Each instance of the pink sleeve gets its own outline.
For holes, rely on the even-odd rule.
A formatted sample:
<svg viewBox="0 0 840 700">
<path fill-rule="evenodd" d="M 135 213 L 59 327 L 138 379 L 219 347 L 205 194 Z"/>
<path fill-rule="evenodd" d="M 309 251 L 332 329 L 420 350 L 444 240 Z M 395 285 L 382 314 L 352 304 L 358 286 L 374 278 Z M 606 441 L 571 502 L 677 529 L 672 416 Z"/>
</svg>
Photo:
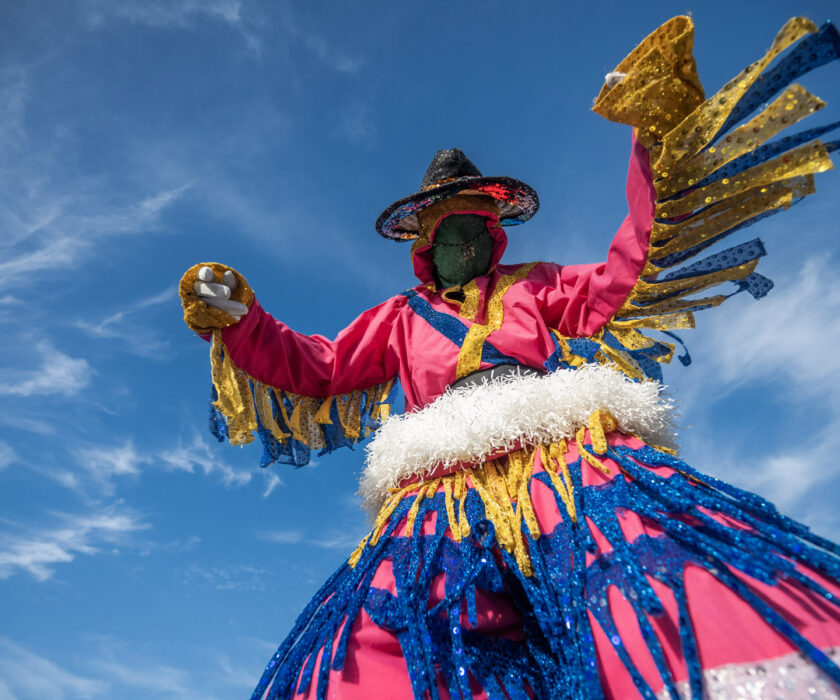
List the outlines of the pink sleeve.
<svg viewBox="0 0 840 700">
<path fill-rule="evenodd" d="M 257 380 L 272 387 L 302 395 L 321 398 L 375 386 L 397 376 L 398 358 L 391 343 L 391 337 L 405 298 L 398 295 L 363 313 L 332 340 L 319 335 L 308 336 L 294 331 L 264 311 L 256 300 L 246 316 L 238 323 L 223 330 L 222 335 L 225 346 L 235 364 Z"/>
<path fill-rule="evenodd" d="M 544 317 L 549 326 L 556 328 L 566 337 L 585 337 L 594 334 L 608 322 L 625 300 L 641 274 L 646 261 L 656 196 L 653 186 L 647 150 L 637 142 L 634 133 L 626 190 L 629 212 L 612 241 L 605 262 L 593 264 L 563 266 L 544 263 L 535 273 L 545 276 L 546 287 L 543 309 Z"/>
</svg>

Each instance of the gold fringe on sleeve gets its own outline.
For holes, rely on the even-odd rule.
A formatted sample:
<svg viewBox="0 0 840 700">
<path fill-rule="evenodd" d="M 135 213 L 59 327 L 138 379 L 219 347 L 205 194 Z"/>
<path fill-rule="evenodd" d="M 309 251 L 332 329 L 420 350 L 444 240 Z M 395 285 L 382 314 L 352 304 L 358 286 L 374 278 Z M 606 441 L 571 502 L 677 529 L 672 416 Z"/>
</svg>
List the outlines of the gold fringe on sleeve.
<svg viewBox="0 0 840 700">
<path fill-rule="evenodd" d="M 225 419 L 230 444 L 239 445 L 251 443 L 260 425 L 281 445 L 293 440 L 313 451 L 332 447 L 326 427 L 334 425 L 333 408 L 344 435 L 354 443 L 370 434 L 371 429 L 390 415 L 389 397 L 394 385 L 394 379 L 372 387 L 342 395 L 320 398 L 303 396 L 261 383 L 236 366 L 224 346 L 220 330 L 214 330 L 211 347 L 211 374 L 217 398 L 213 405 Z"/>
</svg>

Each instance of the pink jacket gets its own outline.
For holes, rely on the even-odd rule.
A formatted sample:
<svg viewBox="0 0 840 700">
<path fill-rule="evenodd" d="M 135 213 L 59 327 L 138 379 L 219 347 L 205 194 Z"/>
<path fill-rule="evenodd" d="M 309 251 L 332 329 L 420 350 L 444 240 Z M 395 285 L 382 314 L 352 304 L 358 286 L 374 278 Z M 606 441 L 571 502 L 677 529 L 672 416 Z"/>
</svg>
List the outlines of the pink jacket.
<svg viewBox="0 0 840 700">
<path fill-rule="evenodd" d="M 486 322 L 487 299 L 504 276 L 516 273 L 523 265 L 496 265 L 507 243 L 503 229 L 490 228 L 496 242 L 491 272 L 476 280 L 482 298 L 475 321 L 459 316 L 459 305 L 446 300 L 434 287 L 428 246 L 415 251 L 413 269 L 422 283 L 364 312 L 332 340 L 319 335 L 302 335 L 271 316 L 255 301 L 248 314 L 238 323 L 224 329 L 222 336 L 233 363 L 264 384 L 302 395 L 321 398 L 368 388 L 398 377 L 405 395 L 407 412 L 436 400 L 454 380 L 463 338 L 473 324 Z M 585 265 L 565 265 L 537 262 L 523 278 L 516 280 L 501 299 L 503 316 L 501 326 L 487 334 L 480 365 L 482 369 L 501 360 L 542 368 L 557 348 L 550 328 L 569 338 L 585 338 L 599 331 L 615 314 L 632 289 L 645 265 L 656 196 L 651 180 L 647 150 L 634 139 L 626 189 L 630 211 L 611 244 L 605 262 Z"/>
</svg>

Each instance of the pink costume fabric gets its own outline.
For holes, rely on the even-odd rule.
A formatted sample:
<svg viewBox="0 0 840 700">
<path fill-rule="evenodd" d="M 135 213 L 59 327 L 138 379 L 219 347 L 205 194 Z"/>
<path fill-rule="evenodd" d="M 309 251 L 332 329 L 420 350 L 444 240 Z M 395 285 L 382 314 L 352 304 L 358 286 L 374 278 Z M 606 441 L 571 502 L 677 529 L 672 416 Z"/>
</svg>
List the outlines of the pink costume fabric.
<svg viewBox="0 0 840 700">
<path fill-rule="evenodd" d="M 741 598 L 700 567 L 689 567 L 686 573 L 686 594 L 703 669 L 719 669 L 722 698 L 772 698 L 836 697 L 830 683 L 813 675 L 803 684 L 787 684 L 786 673 L 793 677 L 791 660 L 802 663 L 797 647 L 775 630 Z M 345 668 L 330 673 L 328 697 L 346 700 L 363 700 L 370 697 L 413 698 L 400 645 L 395 635 L 379 628 L 363 610 L 354 623 Z M 751 579 L 750 584 L 818 647 L 831 651 L 833 657 L 840 646 L 840 612 L 837 607 L 791 583 L 770 586 Z M 663 692 L 663 681 L 642 634 L 632 608 L 615 587 L 609 590 L 608 603 L 614 610 L 619 637 L 649 686 L 658 694 Z M 477 597 L 477 625 L 471 626 L 464 611 L 461 616 L 463 627 L 520 642 L 524 637 L 522 616 L 508 596 L 483 593 Z M 642 695 L 614 649 L 614 644 L 590 614 L 598 663 L 598 674 L 607 700 L 628 700 Z M 685 687 L 688 675 L 679 635 L 679 612 L 672 590 L 650 579 L 666 610 L 663 615 L 649 618 L 665 652 L 667 666 L 679 687 Z M 531 481 L 531 498 L 542 533 L 551 533 L 563 517 L 549 488 L 539 480 Z M 664 533 L 630 511 L 619 514 L 620 527 L 629 542 L 641 536 L 662 537 Z M 377 570 L 371 585 L 397 594 L 391 562 L 386 559 Z M 591 469 L 585 472 L 584 484 L 595 487 L 622 476 L 617 464 L 608 461 L 610 476 Z M 598 550 L 588 555 L 590 561 L 613 550 L 608 540 L 593 527 Z M 638 449 L 642 442 L 615 432 L 607 436 L 611 443 Z M 732 666 L 749 669 L 745 676 L 753 681 L 753 688 L 740 682 L 727 684 L 727 674 L 737 678 Z M 429 608 L 444 598 L 443 576 L 436 579 Z M 809 570 L 834 596 L 840 595 L 840 586 Z M 423 519 L 422 530 L 427 536 L 435 532 L 435 514 Z M 487 698 L 486 694 L 473 682 L 472 698 Z M 575 447 L 565 457 L 570 464 L 579 458 Z M 781 673 L 771 671 L 772 660 L 782 660 Z M 442 683 L 438 689 L 441 699 L 450 697 Z M 316 698 L 315 686 L 301 697 Z M 661 466 L 655 470 L 664 475 L 673 471 Z M 824 694 L 809 694 L 809 688 L 822 690 Z M 738 525 L 721 517 L 721 522 L 734 527 Z M 534 466 L 538 474 L 543 468 L 541 462 Z M 394 533 L 404 537 L 404 526 Z"/>
<path fill-rule="evenodd" d="M 690 17 L 675 17 L 658 28 L 623 60 L 595 102 L 596 113 L 635 128 L 626 190 L 629 210 L 602 264 L 501 264 L 508 226 L 529 220 L 538 207 L 537 193 L 516 179 L 485 177 L 457 148 L 437 153 L 418 193 L 393 203 L 377 220 L 378 233 L 395 240 L 417 239 L 411 258 L 420 284 L 363 313 L 334 339 L 299 334 L 266 313 L 256 300 L 240 322 L 213 332 L 211 431 L 240 445 L 258 435 L 265 449 L 263 463 L 306 464 L 312 449 L 331 450 L 373 435 L 360 491 L 377 514 L 370 533 L 314 596 L 265 668 L 251 700 L 398 698 L 587 699 L 818 698 L 840 700 L 840 546 L 819 537 L 760 497 L 700 472 L 675 455 L 669 400 L 660 396 L 661 364 L 670 361 L 676 346 L 644 333 L 693 327 L 693 312 L 716 306 L 732 295 L 692 296 L 728 282 L 759 300 L 773 284 L 754 270 L 766 250 L 758 238 L 706 254 L 727 236 L 786 208 L 814 191 L 814 175 L 832 169 L 830 154 L 840 143 L 818 141 L 834 124 L 773 140 L 781 131 L 825 105 L 794 81 L 815 67 L 840 59 L 840 33 L 829 21 L 819 28 L 804 17 L 788 20 L 767 52 L 707 100 L 692 57 L 693 27 Z M 490 271 L 458 289 L 437 290 L 431 253 L 435 231 L 421 225 L 423 210 L 457 194 L 446 214 L 483 215 L 494 243 Z M 406 398 L 406 414 L 388 418 L 389 392 L 397 379 Z M 499 366 L 500 378 L 479 385 L 476 372 Z M 495 199 L 484 212 L 478 195 Z"/>
<path fill-rule="evenodd" d="M 234 363 L 262 383 L 307 396 L 325 397 L 368 388 L 398 376 L 410 413 L 439 399 L 454 381 L 460 348 L 413 309 L 406 294 L 401 294 L 362 314 L 333 340 L 299 334 L 273 318 L 256 303 L 242 321 L 223 330 L 223 341 Z M 540 261 L 503 296 L 503 323 L 487 337 L 499 351 L 522 365 L 541 368 L 556 349 L 550 328 L 572 338 L 594 336 L 615 314 L 637 281 L 646 259 L 655 201 L 647 150 L 634 139 L 627 183 L 629 214 L 617 232 L 604 263 L 566 266 Z M 375 622 L 364 606 L 351 622 L 339 623 L 327 646 L 303 655 L 297 667 L 287 658 L 272 660 L 254 698 L 291 697 L 359 699 L 375 697 L 404 698 L 427 696 L 453 697 L 457 691 L 475 698 L 517 696 L 497 677 L 501 695 L 485 682 L 479 683 L 472 668 L 460 686 L 441 674 L 425 686 L 412 679 L 399 633 Z M 700 666 L 708 686 L 731 690 L 744 672 L 763 689 L 803 672 L 805 680 L 792 686 L 791 699 L 806 688 L 832 688 L 831 682 L 799 654 L 799 648 L 733 590 L 702 567 L 688 563 L 684 573 L 684 589 Z M 663 604 L 660 615 L 644 614 L 661 648 L 659 663 L 639 623 L 638 613 L 616 585 L 603 592 L 615 627 L 607 630 L 592 612 L 587 612 L 596 662 L 597 684 L 604 697 L 618 700 L 666 693 L 666 682 L 688 694 L 689 671 L 680 634 L 682 612 L 671 588 L 648 574 L 646 579 Z M 732 573 L 818 649 L 840 648 L 840 615 L 836 606 L 795 580 L 761 581 L 733 566 Z M 465 604 L 457 615 L 462 629 L 492 640 L 504 639 L 524 648 L 529 632 L 523 618 L 534 613 L 508 590 L 494 591 L 476 588 L 474 614 L 469 615 Z M 528 490 L 541 535 L 550 536 L 568 516 L 539 474 L 545 472 L 542 455 L 537 453 Z M 459 307 L 434 289 L 429 246 L 414 253 L 414 268 L 421 283 L 412 291 L 438 314 L 449 315 L 468 327 L 473 323 L 459 316 Z M 581 487 L 595 489 L 627 479 L 625 470 L 609 456 L 603 459 L 608 475 L 581 462 L 577 446 L 571 444 L 564 457 L 567 465 L 580 465 Z M 505 234 L 491 213 L 481 212 L 491 220 L 490 229 L 496 243 L 491 273 L 476 280 L 483 306 L 503 276 L 515 273 L 522 266 L 497 264 L 506 245 Z M 615 513 L 626 542 L 669 538 L 656 523 L 625 508 Z M 398 597 L 393 558 L 385 556 L 373 568 L 364 586 Z M 612 555 L 613 545 L 590 519 L 588 523 L 595 546 L 586 552 L 586 566 Z M 627 448 L 632 456 L 647 447 L 639 439 L 614 431 L 606 436 L 611 449 Z M 438 573 L 432 580 L 425 609 L 431 610 L 447 597 L 446 573 Z M 432 509 L 413 526 L 424 537 L 434 537 L 441 513 Z M 798 563 L 796 569 L 835 596 L 840 595 L 836 582 Z M 326 652 L 339 646 L 346 624 L 352 624 L 339 669 L 321 659 Z M 409 538 L 404 511 L 391 517 L 390 539 Z M 665 480 L 675 473 L 674 468 L 632 457 L 636 463 Z M 706 514 L 728 529 L 747 528 L 744 522 L 709 508 Z M 524 683 L 525 697 L 547 697 L 535 683 Z M 279 679 L 285 665 L 295 670 L 281 692 Z M 637 672 L 636 679 L 618 653 L 623 647 Z M 560 577 L 548 583 L 560 592 L 569 585 Z M 511 563 L 496 553 L 499 567 L 510 572 Z M 453 533 L 447 524 L 442 535 L 452 543 Z M 684 515 L 684 522 L 697 526 L 696 516 Z M 404 494 L 407 502 L 419 492 L 414 489 Z M 472 476 L 466 475 L 467 490 L 473 490 Z M 583 444 L 593 442 L 588 431 Z"/>
<path fill-rule="evenodd" d="M 325 397 L 371 387 L 398 376 L 406 398 L 407 412 L 435 401 L 455 381 L 457 359 L 461 348 L 438 332 L 412 310 L 405 295 L 398 295 L 363 313 L 332 341 L 320 336 L 302 336 L 268 315 L 257 302 L 240 322 L 224 329 L 222 337 L 234 363 L 260 382 L 307 396 Z M 652 186 L 647 150 L 634 139 L 626 190 L 630 212 L 616 234 L 604 264 L 566 265 L 538 262 L 525 279 L 515 283 L 503 297 L 504 316 L 501 328 L 491 334 L 493 345 L 522 364 L 540 368 L 555 349 L 550 327 L 569 337 L 589 337 L 601 328 L 623 303 L 638 278 L 646 258 L 655 194 Z M 433 268 L 427 248 L 416 252 L 413 266 L 421 283 L 413 290 L 436 311 L 458 318 L 458 307 L 427 287 L 433 283 Z M 522 265 L 497 265 L 506 245 L 506 234 L 497 223 L 489 228 L 495 240 L 491 273 L 476 280 L 484 300 L 495 289 L 500 277 L 514 273 Z"/>
</svg>

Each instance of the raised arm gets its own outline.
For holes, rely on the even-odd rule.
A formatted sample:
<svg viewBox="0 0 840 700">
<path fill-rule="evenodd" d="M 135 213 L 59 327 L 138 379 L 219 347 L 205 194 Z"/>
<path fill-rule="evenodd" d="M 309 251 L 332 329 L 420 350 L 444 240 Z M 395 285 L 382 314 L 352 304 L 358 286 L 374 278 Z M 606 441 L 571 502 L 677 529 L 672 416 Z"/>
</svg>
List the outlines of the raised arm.
<svg viewBox="0 0 840 700">
<path fill-rule="evenodd" d="M 600 330 L 614 315 L 624 302 L 639 278 L 646 262 L 656 196 L 650 172 L 648 151 L 633 136 L 626 190 L 629 212 L 611 243 L 605 262 L 581 265 L 546 265 L 537 273 L 546 276 L 546 290 L 543 302 L 543 313 L 548 325 L 568 337 L 588 337 Z"/>
<path fill-rule="evenodd" d="M 832 168 L 829 153 L 840 146 L 840 142 L 821 143 L 817 138 L 838 126 L 838 122 L 773 140 L 781 132 L 826 105 L 794 81 L 812 69 L 839 58 L 840 34 L 830 22 L 819 28 L 805 18 L 791 18 L 780 31 L 767 53 L 740 73 L 709 99 L 705 99 L 692 54 L 693 26 L 690 17 L 676 17 L 662 25 L 629 54 L 607 78 L 593 109 L 608 119 L 635 127 L 627 191 L 630 213 L 612 243 L 605 264 L 553 269 L 554 285 L 546 296 L 546 318 L 553 326 L 568 364 L 594 360 L 617 363 L 629 376 L 661 378 L 658 363 L 670 361 L 675 346 L 643 336 L 641 329 L 669 330 L 694 326 L 693 311 L 714 307 L 741 290 L 761 299 L 773 284 L 754 270 L 766 250 L 758 238 L 695 259 L 702 253 L 755 222 L 786 209 L 814 191 L 814 175 Z M 727 282 L 736 286 L 710 296 L 694 295 Z M 586 342 L 567 342 L 582 337 Z"/>
</svg>

